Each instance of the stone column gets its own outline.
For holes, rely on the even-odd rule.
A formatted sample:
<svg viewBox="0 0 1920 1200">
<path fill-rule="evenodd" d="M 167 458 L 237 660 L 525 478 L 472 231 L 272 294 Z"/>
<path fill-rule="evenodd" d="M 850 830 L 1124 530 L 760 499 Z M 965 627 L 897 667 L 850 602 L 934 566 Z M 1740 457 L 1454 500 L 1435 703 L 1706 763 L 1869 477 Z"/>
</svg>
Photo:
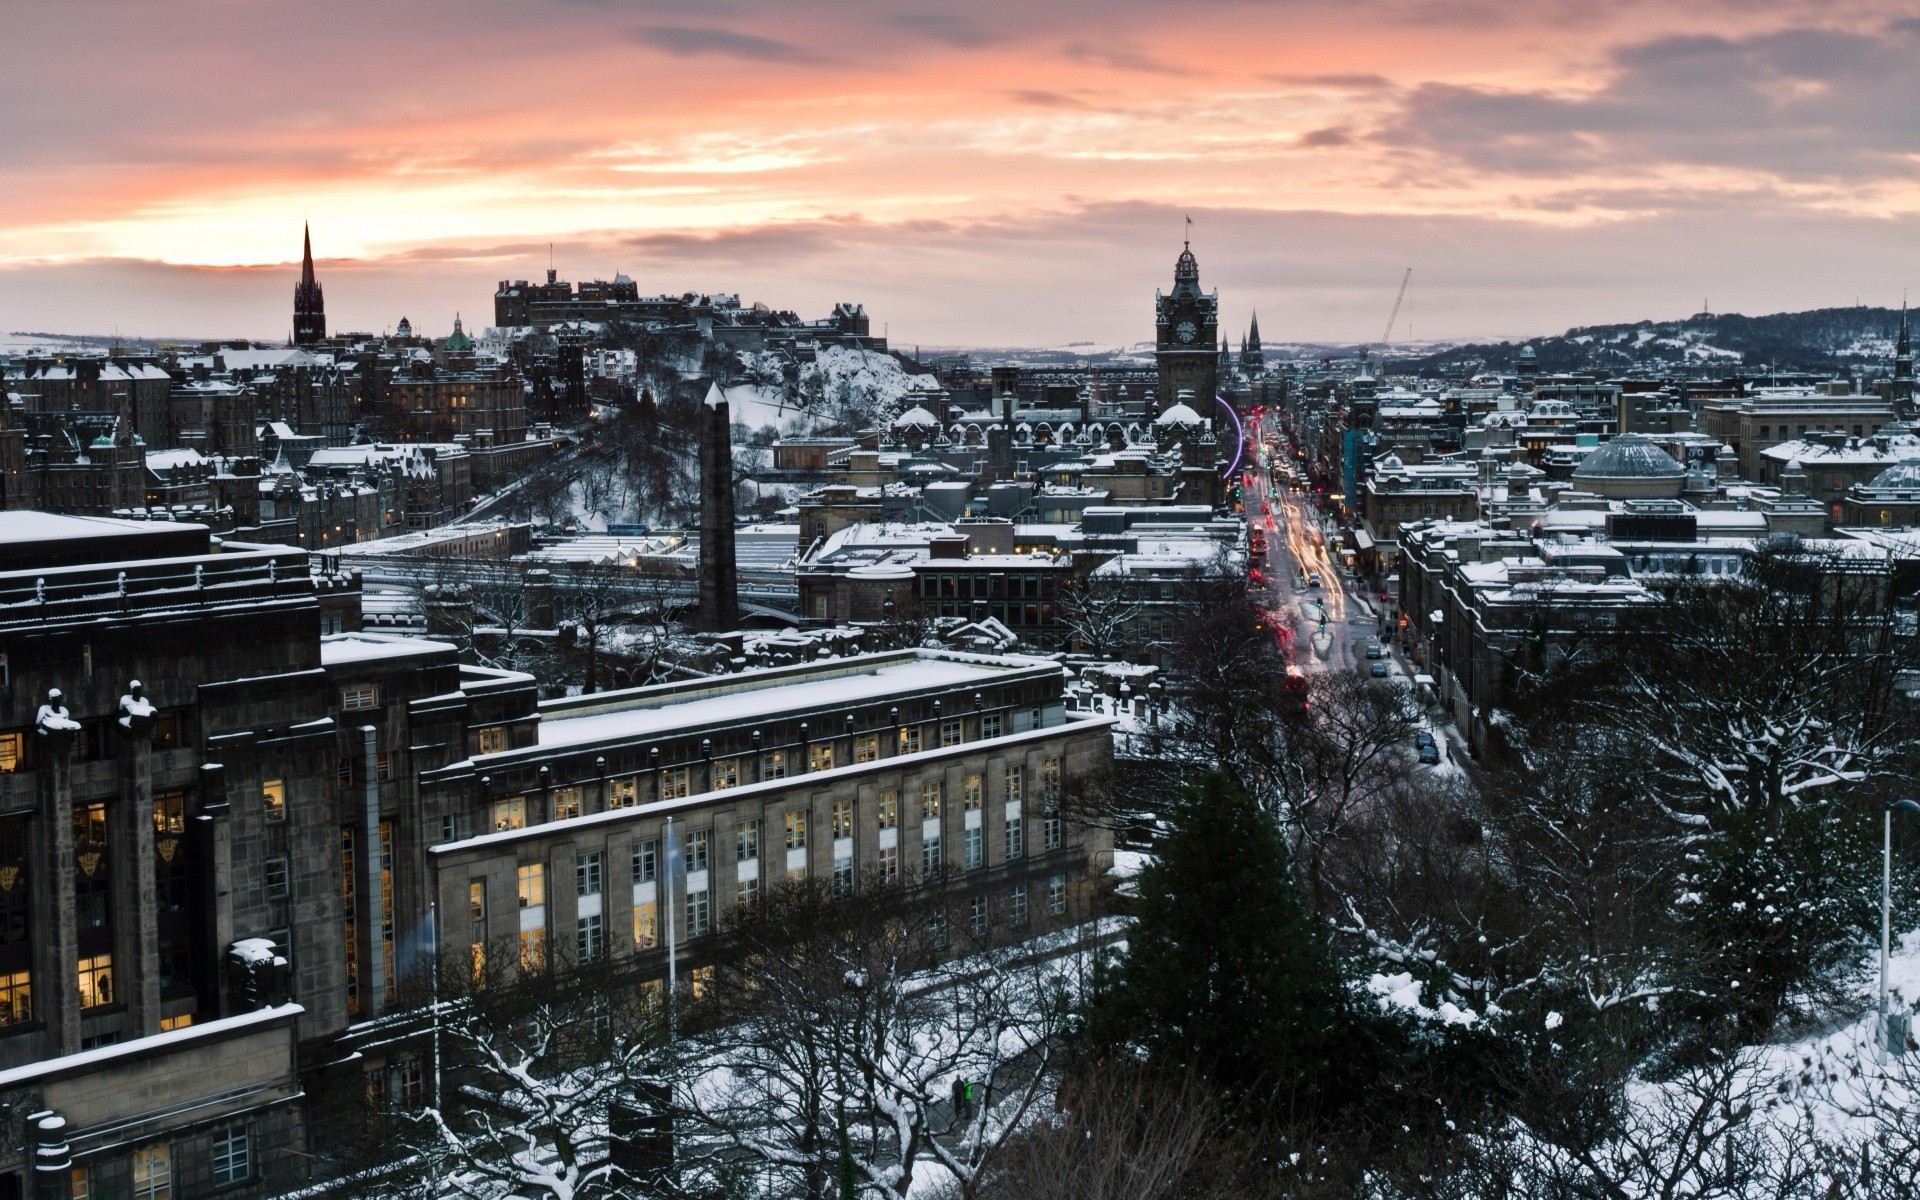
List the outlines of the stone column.
<svg viewBox="0 0 1920 1200">
<path fill-rule="evenodd" d="M 75 906 L 71 776 L 71 755 L 74 736 L 79 731 L 55 690 L 38 712 L 35 730 L 35 773 L 40 790 L 38 853 L 31 867 L 35 924 L 48 935 L 37 942 L 34 1006 L 49 1032 L 53 1054 L 68 1054 L 80 1050 L 81 1030 L 77 972 L 77 926 Z"/>
<path fill-rule="evenodd" d="M 115 935 L 115 969 L 117 994 L 127 1009 L 123 1037 L 142 1037 L 160 1032 L 161 1011 L 157 921 L 157 889 L 153 816 L 152 745 L 153 708 L 145 699 L 137 679 L 122 698 L 116 728 L 119 741 L 117 759 L 119 801 L 109 817 L 109 849 L 113 864 L 111 897 Z"/>
</svg>

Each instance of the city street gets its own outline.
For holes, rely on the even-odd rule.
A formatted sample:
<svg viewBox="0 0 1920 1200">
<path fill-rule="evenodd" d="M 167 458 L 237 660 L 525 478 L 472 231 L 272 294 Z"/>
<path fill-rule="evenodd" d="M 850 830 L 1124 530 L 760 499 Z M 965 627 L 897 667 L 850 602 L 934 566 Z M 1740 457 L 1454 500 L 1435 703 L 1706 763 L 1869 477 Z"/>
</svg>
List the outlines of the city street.
<svg viewBox="0 0 1920 1200">
<path fill-rule="evenodd" d="M 1365 644 L 1378 631 L 1378 604 L 1350 590 L 1306 492 L 1272 484 L 1259 452 L 1253 452 L 1243 467 L 1243 479 L 1251 474 L 1253 486 L 1243 488 L 1243 506 L 1251 528 L 1264 531 L 1268 550 L 1260 569 L 1271 605 L 1293 629 L 1295 663 L 1308 672 L 1366 667 Z M 1277 419 L 1269 415 L 1250 425 L 1257 447 L 1269 436 L 1278 439 L 1282 464 L 1291 462 Z"/>
</svg>

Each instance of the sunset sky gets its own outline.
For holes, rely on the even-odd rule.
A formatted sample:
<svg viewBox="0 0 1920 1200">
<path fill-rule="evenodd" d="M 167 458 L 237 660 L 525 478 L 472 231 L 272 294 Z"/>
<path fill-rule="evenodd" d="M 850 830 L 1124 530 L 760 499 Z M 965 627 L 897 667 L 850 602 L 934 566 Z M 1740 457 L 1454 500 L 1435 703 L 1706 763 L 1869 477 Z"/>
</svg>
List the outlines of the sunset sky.
<svg viewBox="0 0 1920 1200">
<path fill-rule="evenodd" d="M 837 299 L 861 299 L 898 346 L 1112 344 L 1150 338 L 1152 289 L 1167 286 L 1188 213 L 1202 271 L 1236 333 L 1256 306 L 1268 339 L 1376 340 L 1404 268 L 1414 268 L 1410 335 L 1417 339 L 1555 332 L 1573 324 L 1718 311 L 1764 312 L 1862 302 L 1891 304 L 1920 279 L 1920 22 L 1889 3 L 1558 0 L 1045 0 L 897 1 L 411 0 L 67 0 L 8 4 L 0 99 L 0 330 L 285 338 L 303 220 L 310 220 L 332 328 L 381 331 L 407 315 L 424 333 L 489 324 L 496 281 L 543 273 L 550 241 L 562 279 L 630 274 L 645 292 L 726 291 L 818 317 Z"/>
</svg>

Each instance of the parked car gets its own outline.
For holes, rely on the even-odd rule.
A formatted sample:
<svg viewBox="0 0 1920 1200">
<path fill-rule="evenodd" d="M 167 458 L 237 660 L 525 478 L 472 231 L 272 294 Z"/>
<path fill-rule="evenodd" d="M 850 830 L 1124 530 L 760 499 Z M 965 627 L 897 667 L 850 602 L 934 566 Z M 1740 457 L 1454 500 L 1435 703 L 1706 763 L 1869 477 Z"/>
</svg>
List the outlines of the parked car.
<svg viewBox="0 0 1920 1200">
<path fill-rule="evenodd" d="M 1435 745 L 1435 739 L 1430 731 L 1423 729 L 1416 733 L 1416 745 L 1422 748 L 1430 747 Z"/>
<path fill-rule="evenodd" d="M 1420 747 L 1418 754 L 1418 760 L 1421 764 L 1430 765 L 1438 765 L 1441 759 L 1436 745 L 1430 743 Z"/>
<path fill-rule="evenodd" d="M 1384 658 L 1384 650 L 1377 642 L 1368 644 L 1366 648 L 1366 658 L 1370 660 L 1379 660 Z"/>
<path fill-rule="evenodd" d="M 1372 664 L 1370 672 L 1371 676 L 1375 678 L 1386 678 L 1389 674 L 1389 669 L 1387 664 L 1382 661 L 1377 661 Z"/>
</svg>

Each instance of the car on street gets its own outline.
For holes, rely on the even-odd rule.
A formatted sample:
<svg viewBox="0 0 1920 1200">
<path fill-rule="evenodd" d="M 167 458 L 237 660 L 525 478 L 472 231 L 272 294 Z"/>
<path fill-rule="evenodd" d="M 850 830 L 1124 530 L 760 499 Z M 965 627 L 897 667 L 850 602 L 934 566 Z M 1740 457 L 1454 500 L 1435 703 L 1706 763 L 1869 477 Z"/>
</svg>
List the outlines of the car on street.
<svg viewBox="0 0 1920 1200">
<path fill-rule="evenodd" d="M 1421 764 L 1430 765 L 1438 765 L 1441 760 L 1436 744 L 1429 743 L 1420 747 L 1418 753 L 1418 760 Z"/>
<path fill-rule="evenodd" d="M 1318 572 L 1313 572 L 1309 574 L 1307 582 L 1308 587 L 1317 589 L 1321 587 L 1321 578 Z"/>
<path fill-rule="evenodd" d="M 1384 661 L 1375 661 L 1370 668 L 1370 675 L 1375 678 L 1385 678 L 1389 676 L 1389 667 Z"/>
<path fill-rule="evenodd" d="M 1384 652 L 1381 646 L 1377 642 L 1368 644 L 1365 651 L 1366 658 L 1370 660 L 1379 660 L 1384 658 Z"/>
</svg>

